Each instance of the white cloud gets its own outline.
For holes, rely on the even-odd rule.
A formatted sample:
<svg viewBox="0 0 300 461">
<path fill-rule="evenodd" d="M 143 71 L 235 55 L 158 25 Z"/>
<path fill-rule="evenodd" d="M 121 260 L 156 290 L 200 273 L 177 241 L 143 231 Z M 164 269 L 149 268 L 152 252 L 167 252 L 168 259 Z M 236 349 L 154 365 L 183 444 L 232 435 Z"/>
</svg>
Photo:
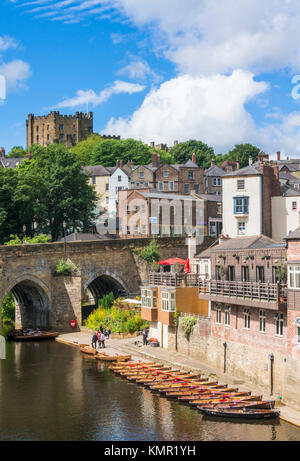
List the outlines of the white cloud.
<svg viewBox="0 0 300 461">
<path fill-rule="evenodd" d="M 31 73 L 29 64 L 21 60 L 14 60 L 7 63 L 0 64 L 0 74 L 4 76 L 6 80 L 7 89 L 14 90 L 18 88 L 26 88 L 25 81 L 30 77 Z"/>
<path fill-rule="evenodd" d="M 10 48 L 17 48 L 18 44 L 17 42 L 13 37 L 5 35 L 6 36 L 0 36 L 0 52 L 3 52 Z"/>
<path fill-rule="evenodd" d="M 238 70 L 227 76 L 218 74 L 211 77 L 195 77 L 187 75 L 180 76 L 162 84 L 158 89 L 154 89 L 146 96 L 142 105 L 129 119 L 111 119 L 105 128 L 106 132 L 127 137 L 141 138 L 146 142 L 154 140 L 170 144 L 176 139 L 185 140 L 196 138 L 214 146 L 217 151 L 223 151 L 236 143 L 243 142 L 253 136 L 255 132 L 255 127 L 251 116 L 245 109 L 245 104 L 268 89 L 268 84 L 254 81 L 253 74 L 245 71 Z"/>
<path fill-rule="evenodd" d="M 130 62 L 130 63 L 125 66 L 118 71 L 118 75 L 128 75 L 132 79 L 145 80 L 149 76 L 154 82 L 158 82 L 162 80 L 158 74 L 152 70 L 147 62 L 136 57 L 133 57 Z"/>
<path fill-rule="evenodd" d="M 76 94 L 73 98 L 66 99 L 56 105 L 55 108 L 60 109 L 60 108 L 82 106 L 80 105 L 92 104 L 93 106 L 97 106 L 107 101 L 112 95 L 117 94 L 123 93 L 132 94 L 137 93 L 142 91 L 146 88 L 141 85 L 117 80 L 110 86 L 106 88 L 99 93 L 95 93 L 94 90 L 78 90 Z"/>
</svg>

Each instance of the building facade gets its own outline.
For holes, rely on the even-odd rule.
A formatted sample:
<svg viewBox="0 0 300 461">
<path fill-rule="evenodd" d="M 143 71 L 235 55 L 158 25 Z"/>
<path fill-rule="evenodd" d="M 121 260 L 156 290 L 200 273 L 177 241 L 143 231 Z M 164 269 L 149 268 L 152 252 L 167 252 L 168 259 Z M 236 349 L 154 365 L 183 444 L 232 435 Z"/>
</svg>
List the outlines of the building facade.
<svg viewBox="0 0 300 461">
<path fill-rule="evenodd" d="M 27 138 L 27 148 L 34 144 L 37 144 L 45 147 L 50 144 L 56 143 L 63 144 L 67 147 L 70 147 L 83 140 L 93 133 L 93 112 L 86 114 L 78 111 L 74 116 L 68 115 L 61 115 L 58 111 L 53 111 L 45 116 L 36 116 L 33 114 L 29 114 L 26 122 Z"/>
</svg>

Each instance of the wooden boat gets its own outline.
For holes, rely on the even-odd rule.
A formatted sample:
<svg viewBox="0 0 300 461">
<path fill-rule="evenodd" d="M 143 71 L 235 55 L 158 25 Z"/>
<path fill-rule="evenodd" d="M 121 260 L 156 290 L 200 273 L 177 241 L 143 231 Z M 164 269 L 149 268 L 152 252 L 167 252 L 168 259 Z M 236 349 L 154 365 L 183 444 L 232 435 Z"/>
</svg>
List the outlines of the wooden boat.
<svg viewBox="0 0 300 461">
<path fill-rule="evenodd" d="M 113 355 L 104 354 L 102 352 L 97 354 L 96 359 L 101 361 L 108 362 L 124 362 L 131 359 L 131 355 L 118 355 L 120 354 Z"/>
<path fill-rule="evenodd" d="M 15 330 L 8 335 L 8 340 L 19 341 L 36 341 L 53 339 L 57 337 L 59 333 L 55 332 L 52 332 L 44 330 L 38 330 L 40 329 L 35 330 L 29 329 L 24 329 L 20 330 Z"/>
<path fill-rule="evenodd" d="M 179 373 L 174 373 L 173 375 L 167 374 L 149 376 L 148 378 L 143 378 L 136 381 L 138 383 L 146 385 L 144 386 L 157 384 L 161 382 L 174 381 L 174 378 L 180 378 L 184 379 L 185 375 L 181 372 Z M 208 378 L 203 378 L 204 382 Z"/>
<path fill-rule="evenodd" d="M 257 396 L 231 396 L 228 394 L 226 394 L 222 396 L 203 396 L 202 398 L 195 400 L 190 400 L 188 404 L 198 406 L 211 405 L 215 408 L 216 406 L 220 407 L 224 405 L 231 405 L 235 406 L 235 404 L 239 404 L 241 401 L 244 405 L 248 402 L 252 401 L 257 403 L 259 401 L 259 397 Z"/>
<path fill-rule="evenodd" d="M 233 408 L 238 409 L 273 409 L 274 407 L 275 402 L 273 401 L 243 401 L 243 400 L 238 402 L 224 403 L 225 404 L 220 403 L 216 405 L 212 404 L 208 404 L 198 405 L 197 408 L 201 411 L 202 409 L 207 410 L 216 409 L 221 410 L 219 409 L 224 409 L 224 410 Z"/>
<path fill-rule="evenodd" d="M 142 371 L 153 370 L 159 370 L 163 368 L 163 366 L 161 365 L 156 365 L 146 366 L 142 365 L 144 366 L 139 366 L 135 367 L 131 366 L 127 368 L 124 368 L 120 367 L 119 369 L 113 369 L 114 372 L 118 374 L 125 373 Z"/>
<path fill-rule="evenodd" d="M 205 415 L 225 418 L 229 418 L 252 419 L 272 419 L 280 417 L 280 411 L 271 409 L 272 410 L 257 409 L 251 410 L 253 409 L 237 409 L 233 408 L 231 409 L 203 409 L 201 410 Z"/>
<path fill-rule="evenodd" d="M 80 350 L 82 353 L 90 355 L 95 356 L 97 355 L 97 351 L 93 347 L 86 345 L 82 344 L 84 345 L 80 345 Z"/>
<path fill-rule="evenodd" d="M 129 362 L 122 364 L 112 364 L 110 368 L 115 371 L 121 370 L 122 369 L 126 370 L 127 369 L 136 369 L 144 367 L 146 369 L 147 367 L 162 366 L 162 365 L 157 364 L 154 362 L 139 362 L 129 361 Z"/>
<path fill-rule="evenodd" d="M 214 396 L 229 395 L 233 397 L 237 396 L 238 397 L 246 397 L 251 395 L 251 392 L 240 392 L 239 393 L 237 389 L 227 390 L 229 389 L 225 389 L 218 392 L 219 391 L 205 392 L 196 394 L 182 395 L 178 397 L 179 400 L 184 401 L 190 401 L 200 399 L 204 396 Z"/>
<path fill-rule="evenodd" d="M 136 375 L 138 375 L 142 377 L 146 377 L 149 375 L 156 373 L 158 374 L 166 372 L 170 372 L 171 368 L 161 368 L 149 367 L 148 369 L 130 370 L 131 371 L 124 370 L 119 372 L 120 375 L 123 376 L 128 377 Z"/>
<path fill-rule="evenodd" d="M 209 387 L 209 385 L 208 384 L 197 381 L 198 382 L 179 382 L 172 384 L 158 385 L 150 386 L 150 389 L 159 391 L 161 393 L 165 393 L 170 392 L 173 390 L 184 388 L 188 388 L 192 386 L 194 384 L 199 386 L 203 384 L 204 384 Z M 216 383 L 211 383 L 214 384 Z"/>
<path fill-rule="evenodd" d="M 167 397 L 176 398 L 186 397 L 190 399 L 195 399 L 203 395 L 221 395 L 226 393 L 230 394 L 239 392 L 237 388 L 220 388 L 222 389 L 217 389 L 208 391 L 208 390 L 195 391 L 192 389 L 187 390 L 171 391 L 172 392 L 166 394 Z M 244 393 L 241 394 L 245 395 Z"/>
</svg>

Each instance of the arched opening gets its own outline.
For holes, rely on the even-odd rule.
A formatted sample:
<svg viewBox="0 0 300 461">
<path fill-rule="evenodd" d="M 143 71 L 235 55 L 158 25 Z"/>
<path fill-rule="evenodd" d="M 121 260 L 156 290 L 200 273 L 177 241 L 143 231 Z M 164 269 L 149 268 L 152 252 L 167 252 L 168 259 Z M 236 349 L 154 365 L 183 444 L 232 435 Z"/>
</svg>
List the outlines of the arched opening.
<svg viewBox="0 0 300 461">
<path fill-rule="evenodd" d="M 88 282 L 84 291 L 83 297 L 82 316 L 83 321 L 98 305 L 99 300 L 108 294 L 112 292 L 115 298 L 122 296 L 127 296 L 127 291 L 124 282 L 117 277 L 112 274 L 102 274 L 99 276 L 97 276 Z"/>
<path fill-rule="evenodd" d="M 50 324 L 50 300 L 44 288 L 34 280 L 26 279 L 17 283 L 10 288 L 10 292 L 14 301 L 15 307 L 15 329 L 26 328 L 30 328 L 34 329 L 39 328 L 44 329 L 48 329 Z"/>
</svg>

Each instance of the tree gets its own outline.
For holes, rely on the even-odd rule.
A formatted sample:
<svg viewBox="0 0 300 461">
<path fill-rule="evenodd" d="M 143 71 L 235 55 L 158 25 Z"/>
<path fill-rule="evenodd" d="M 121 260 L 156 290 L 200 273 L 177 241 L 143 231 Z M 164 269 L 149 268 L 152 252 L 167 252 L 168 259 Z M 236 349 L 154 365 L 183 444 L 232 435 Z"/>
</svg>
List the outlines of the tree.
<svg viewBox="0 0 300 461">
<path fill-rule="evenodd" d="M 95 133 L 91 135 L 86 139 L 76 144 L 76 146 L 70 148 L 70 151 L 76 155 L 78 161 L 83 165 L 92 165 L 92 161 L 91 161 L 93 149 L 102 142 L 103 142 L 103 138 L 99 135 Z"/>
<path fill-rule="evenodd" d="M 148 164 L 151 160 L 151 153 L 149 147 L 141 142 L 130 138 L 125 140 L 107 139 L 96 145 L 93 150 L 91 156 L 91 164 L 95 165 L 100 164 L 104 166 L 115 166 L 117 160 L 123 160 L 123 164 L 124 164 L 131 160 L 134 164 L 139 165 Z"/>
<path fill-rule="evenodd" d="M 27 152 L 20 146 L 14 146 L 10 151 L 7 157 L 10 158 L 18 158 L 25 157 L 25 156 Z"/>
<path fill-rule="evenodd" d="M 17 178 L 17 171 L 11 168 L 5 169 L 0 169 L 0 243 L 3 243 L 8 240 L 11 234 L 18 234 L 22 233 L 22 223 L 19 218 L 21 210 L 19 204 L 14 203 L 14 196 L 16 188 L 18 183 Z"/>
<path fill-rule="evenodd" d="M 263 151 L 257 147 L 246 143 L 247 144 L 243 144 L 235 145 L 234 149 L 233 149 L 223 156 L 223 160 L 227 159 L 233 161 L 237 159 L 239 160 L 240 168 L 242 168 L 249 165 L 249 158 L 252 157 L 253 162 L 257 161 L 258 159 L 258 155 L 264 155 Z"/>
<path fill-rule="evenodd" d="M 211 159 L 215 156 L 213 148 L 207 145 L 200 141 L 194 140 L 190 140 L 186 142 L 180 143 L 175 146 L 170 150 L 170 154 L 175 158 L 176 163 L 184 164 L 191 158 L 193 153 L 195 152 L 198 166 L 204 168 L 208 168 L 211 163 Z"/>
<path fill-rule="evenodd" d="M 97 199 L 94 187 L 89 185 L 89 177 L 82 172 L 81 166 L 74 155 L 63 146 L 54 144 L 35 152 L 32 159 L 22 162 L 17 169 L 18 173 L 18 185 L 16 193 L 16 200 L 23 201 L 27 207 L 27 211 L 23 215 L 23 223 L 29 214 L 26 226 L 26 236 L 33 232 L 51 235 L 52 242 L 57 240 L 64 235 L 63 223 L 65 223 L 67 233 L 77 231 L 85 231 L 93 224 L 95 207 Z"/>
</svg>

